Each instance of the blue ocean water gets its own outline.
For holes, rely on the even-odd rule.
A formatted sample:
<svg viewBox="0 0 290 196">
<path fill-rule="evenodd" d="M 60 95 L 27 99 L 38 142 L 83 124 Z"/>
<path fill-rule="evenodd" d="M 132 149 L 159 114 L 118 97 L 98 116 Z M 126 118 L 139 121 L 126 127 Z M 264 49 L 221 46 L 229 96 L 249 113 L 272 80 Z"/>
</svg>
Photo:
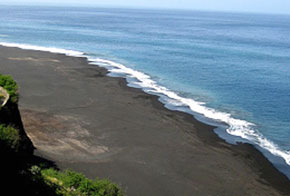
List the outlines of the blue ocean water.
<svg viewBox="0 0 290 196">
<path fill-rule="evenodd" d="M 290 15 L 268 15 L 254 14 L 167 10 L 146 10 L 95 8 L 85 8 L 0 6 L 0 40 L 1 44 L 13 43 L 17 46 L 24 48 L 44 49 L 32 46 L 43 46 L 56 53 L 58 48 L 83 52 L 93 63 L 107 67 L 113 75 L 126 76 L 131 86 L 142 87 L 146 92 L 161 95 L 160 99 L 170 108 L 191 112 L 201 119 L 220 126 L 226 130 L 226 134 L 221 131 L 216 131 L 221 136 L 233 141 L 247 141 L 255 145 L 283 172 L 290 177 L 290 43 Z M 74 56 L 81 54 L 71 51 Z"/>
</svg>

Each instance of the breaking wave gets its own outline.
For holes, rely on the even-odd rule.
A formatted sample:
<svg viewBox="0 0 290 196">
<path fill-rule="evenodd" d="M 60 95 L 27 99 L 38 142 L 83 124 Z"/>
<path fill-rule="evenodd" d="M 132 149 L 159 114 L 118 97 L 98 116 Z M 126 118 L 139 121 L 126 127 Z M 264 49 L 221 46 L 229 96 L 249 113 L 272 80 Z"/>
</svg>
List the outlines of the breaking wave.
<svg viewBox="0 0 290 196">
<path fill-rule="evenodd" d="M 232 115 L 228 113 L 218 111 L 212 108 L 207 107 L 205 103 L 196 101 L 190 98 L 185 98 L 172 91 L 165 87 L 160 85 L 155 81 L 148 75 L 139 71 L 129 68 L 122 64 L 108 60 L 97 58 L 91 57 L 86 55 L 82 52 L 51 47 L 46 47 L 12 43 L 0 42 L 0 45 L 8 47 L 15 47 L 30 50 L 45 51 L 47 52 L 64 54 L 69 56 L 78 57 L 86 57 L 90 63 L 96 65 L 107 68 L 109 72 L 118 75 L 123 75 L 128 78 L 132 78 L 135 80 L 130 80 L 130 84 L 137 87 L 142 88 L 146 93 L 160 94 L 168 98 L 168 104 L 177 107 L 188 107 L 192 112 L 197 113 L 205 117 L 215 121 L 219 123 L 226 123 L 228 126 L 226 130 L 228 134 L 240 137 L 249 141 L 249 143 L 255 144 L 268 151 L 272 154 L 280 157 L 284 159 L 287 165 L 290 165 L 290 151 L 284 151 L 271 141 L 266 138 L 255 129 L 255 124 L 250 122 L 232 117 Z"/>
</svg>

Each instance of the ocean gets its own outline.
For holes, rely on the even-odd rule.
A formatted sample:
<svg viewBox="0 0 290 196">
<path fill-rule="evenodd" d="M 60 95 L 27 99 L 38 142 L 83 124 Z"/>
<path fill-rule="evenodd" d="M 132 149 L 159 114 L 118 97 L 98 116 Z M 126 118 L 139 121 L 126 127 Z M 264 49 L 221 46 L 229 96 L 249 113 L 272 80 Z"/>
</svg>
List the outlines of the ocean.
<svg viewBox="0 0 290 196">
<path fill-rule="evenodd" d="M 141 88 L 148 93 L 158 95 L 167 108 L 190 113 L 203 122 L 217 126 L 216 133 L 230 143 L 245 142 L 252 144 L 262 152 L 276 167 L 290 178 L 290 15 L 275 15 L 240 13 L 232 13 L 174 10 L 146 10 L 138 9 L 55 7 L 19 6 L 0 6 L 0 45 L 62 53 L 74 56 L 85 56 L 94 64 L 106 67 L 110 72 L 111 77 L 125 77 L 132 87 Z"/>
</svg>

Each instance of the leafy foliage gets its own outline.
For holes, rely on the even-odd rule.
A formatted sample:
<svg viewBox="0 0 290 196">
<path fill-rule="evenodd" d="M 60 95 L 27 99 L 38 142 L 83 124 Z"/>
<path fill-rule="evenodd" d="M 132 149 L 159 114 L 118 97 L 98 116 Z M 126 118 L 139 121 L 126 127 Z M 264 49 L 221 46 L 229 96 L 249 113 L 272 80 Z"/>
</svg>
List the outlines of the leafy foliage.
<svg viewBox="0 0 290 196">
<path fill-rule="evenodd" d="M 2 151 L 4 147 L 7 150 L 12 150 L 17 151 L 20 145 L 20 141 L 21 139 L 18 130 L 10 126 L 5 126 L 0 124 L 0 146 Z"/>
<path fill-rule="evenodd" d="M 57 195 L 68 195 L 91 196 L 122 196 L 123 194 L 119 187 L 115 184 L 112 183 L 108 180 L 98 180 L 100 179 L 93 180 L 87 179 L 83 174 L 75 172 L 68 170 L 64 172 L 61 172 L 51 168 L 49 169 L 45 169 L 41 170 L 41 175 L 45 181 L 50 187 L 55 187 Z M 35 168 L 33 168 L 33 171 L 39 171 Z"/>
<path fill-rule="evenodd" d="M 9 94 L 12 102 L 15 103 L 18 101 L 18 88 L 17 84 L 13 79 L 12 77 L 8 75 L 4 75 L 0 74 L 0 86 L 4 88 Z"/>
</svg>

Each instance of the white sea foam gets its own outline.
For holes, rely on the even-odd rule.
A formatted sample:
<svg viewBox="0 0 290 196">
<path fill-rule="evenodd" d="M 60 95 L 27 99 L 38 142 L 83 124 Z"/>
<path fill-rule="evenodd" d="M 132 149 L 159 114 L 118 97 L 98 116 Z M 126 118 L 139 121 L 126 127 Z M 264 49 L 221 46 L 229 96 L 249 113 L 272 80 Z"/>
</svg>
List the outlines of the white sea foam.
<svg viewBox="0 0 290 196">
<path fill-rule="evenodd" d="M 84 57 L 84 53 L 78 51 L 62 49 L 58 48 L 51 47 L 47 47 L 37 46 L 25 44 L 20 44 L 12 43 L 0 42 L 0 45 L 7 47 L 14 47 L 29 50 L 44 51 L 53 53 L 64 54 L 69 56 L 80 57 Z"/>
<path fill-rule="evenodd" d="M 218 111 L 208 107 L 202 102 L 198 102 L 192 99 L 179 96 L 178 94 L 170 90 L 165 87 L 159 85 L 148 75 L 141 72 L 127 67 L 119 63 L 99 58 L 94 58 L 86 56 L 84 53 L 78 51 L 62 49 L 50 47 L 46 47 L 36 46 L 24 44 L 16 44 L 12 43 L 0 42 L 0 45 L 8 47 L 14 47 L 31 50 L 45 51 L 47 52 L 64 54 L 70 56 L 79 57 L 87 57 L 90 62 L 90 64 L 98 65 L 107 68 L 109 72 L 117 74 L 126 75 L 126 77 L 129 77 L 137 79 L 132 82 L 136 87 L 136 85 L 148 92 L 156 93 L 161 94 L 169 98 L 171 103 L 175 106 L 188 106 L 193 112 L 198 113 L 208 118 L 216 121 L 225 123 L 229 126 L 227 132 L 232 135 L 240 137 L 249 141 L 252 143 L 257 145 L 268 151 L 274 155 L 278 156 L 283 158 L 288 165 L 290 165 L 290 151 L 284 151 L 280 149 L 277 145 L 270 141 L 257 131 L 254 128 L 254 124 L 246 121 L 234 118 L 230 114 Z"/>
<path fill-rule="evenodd" d="M 278 146 L 264 137 L 264 136 L 254 129 L 255 125 L 252 123 L 232 117 L 231 114 L 220 112 L 208 107 L 202 102 L 198 102 L 192 99 L 179 96 L 178 94 L 170 90 L 165 87 L 158 85 L 150 76 L 138 71 L 134 70 L 123 65 L 112 61 L 106 60 L 99 58 L 89 58 L 87 59 L 92 62 L 90 63 L 102 66 L 107 67 L 110 72 L 113 73 L 126 75 L 128 77 L 132 77 L 138 80 L 132 83 L 139 86 L 144 89 L 148 92 L 151 92 L 164 95 L 171 99 L 171 103 L 175 106 L 188 106 L 192 111 L 200 114 L 208 118 L 216 121 L 225 123 L 229 126 L 227 132 L 232 135 L 240 137 L 249 141 L 267 150 L 271 153 L 275 155 L 283 158 L 288 165 L 290 165 L 290 151 L 285 151 L 281 150 Z"/>
</svg>

